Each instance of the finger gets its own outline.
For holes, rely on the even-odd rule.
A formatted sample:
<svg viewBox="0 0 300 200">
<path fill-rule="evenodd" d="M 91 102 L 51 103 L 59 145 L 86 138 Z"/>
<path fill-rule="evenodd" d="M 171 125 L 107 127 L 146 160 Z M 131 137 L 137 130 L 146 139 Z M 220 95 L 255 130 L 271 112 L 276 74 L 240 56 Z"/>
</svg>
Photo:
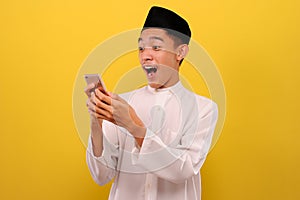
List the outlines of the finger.
<svg viewBox="0 0 300 200">
<path fill-rule="evenodd" d="M 111 97 L 114 99 L 119 101 L 123 103 L 128 103 L 126 101 L 117 94 L 111 93 Z"/>
<path fill-rule="evenodd" d="M 113 108 L 111 107 L 113 106 L 107 105 L 107 104 L 103 102 L 98 100 L 96 103 L 96 106 L 101 109 L 106 111 L 112 115 Z"/>
<path fill-rule="evenodd" d="M 111 114 L 112 113 L 111 110 L 112 112 L 112 107 L 101 101 L 95 96 L 95 93 L 93 93 L 92 92 L 91 97 L 87 102 L 88 102 L 87 106 L 93 110 L 93 111 L 100 112 L 100 110 L 106 111 L 107 112 Z"/>
<path fill-rule="evenodd" d="M 89 107 L 90 99 L 87 99 L 86 102 L 86 106 Z"/>
<path fill-rule="evenodd" d="M 109 96 L 109 92 L 104 89 L 102 85 L 98 86 L 97 89 L 98 89 L 104 94 L 108 96 Z"/>
<path fill-rule="evenodd" d="M 96 98 L 94 93 L 92 93 L 90 98 L 86 101 L 86 106 L 88 107 L 88 111 L 90 114 L 90 115 L 95 117 L 99 119 L 103 119 L 115 123 L 113 119 L 112 112 L 106 111 L 109 110 L 109 109 L 111 110 L 112 108 L 106 104 L 98 100 L 98 98 Z M 106 108 L 107 110 L 105 110 Z M 104 108 L 101 108 L 102 107 Z"/>
<path fill-rule="evenodd" d="M 94 105 L 96 105 L 96 103 L 97 97 L 96 99 L 95 94 L 96 93 L 92 92 L 90 98 L 89 98 L 91 103 Z"/>
<path fill-rule="evenodd" d="M 95 107 L 93 108 L 95 112 L 99 114 L 100 115 L 102 115 L 106 117 L 106 118 L 111 120 L 113 117 L 112 113 L 106 110 L 99 108 L 97 106 L 93 106 Z"/>
<path fill-rule="evenodd" d="M 101 101 L 96 97 L 94 93 L 92 93 L 88 106 L 90 109 L 96 112 L 104 115 L 108 117 L 112 118 L 112 108 L 113 110 L 112 106 L 108 105 L 105 103 Z"/>
<path fill-rule="evenodd" d="M 93 102 L 91 101 L 87 101 L 87 106 L 88 110 L 91 110 L 95 112 L 95 106 Z"/>
<path fill-rule="evenodd" d="M 111 97 L 112 97 L 113 93 L 109 91 L 106 91 L 107 94 Z"/>
<path fill-rule="evenodd" d="M 100 113 L 95 111 L 91 109 L 88 110 L 91 115 L 99 119 L 110 121 L 110 122 L 115 123 L 115 121 L 111 115 L 107 115 L 107 113 L 103 112 L 105 113 Z"/>
<path fill-rule="evenodd" d="M 95 92 L 95 94 L 99 100 L 109 105 L 111 105 L 111 100 L 112 100 L 110 96 L 106 95 L 101 91 L 98 89 L 96 89 Z"/>
<path fill-rule="evenodd" d="M 109 105 L 106 103 L 100 100 L 97 97 L 93 96 L 93 104 L 100 109 L 104 110 L 111 114 L 112 116 L 112 109 L 113 109 L 111 105 Z"/>
<path fill-rule="evenodd" d="M 91 95 L 91 96 L 87 101 L 87 107 L 92 110 L 95 111 L 96 107 L 95 109 L 97 103 L 97 99 L 94 94 L 93 92 Z"/>
<path fill-rule="evenodd" d="M 112 118 L 113 114 L 112 113 L 112 107 L 101 101 L 97 98 L 97 96 L 96 98 L 94 93 L 92 93 L 91 99 L 88 103 L 88 105 L 89 109 L 90 109 L 95 112 L 102 115 L 107 117 L 108 118 Z"/>
<path fill-rule="evenodd" d="M 90 109 L 88 109 L 88 113 L 89 112 L 91 116 L 96 117 L 98 119 L 102 119 L 106 120 L 106 117 Z"/>
<path fill-rule="evenodd" d="M 84 90 L 87 96 L 90 97 L 91 95 L 91 88 L 92 90 L 95 86 L 95 84 L 93 83 L 89 84 L 85 87 L 85 89 Z"/>
</svg>

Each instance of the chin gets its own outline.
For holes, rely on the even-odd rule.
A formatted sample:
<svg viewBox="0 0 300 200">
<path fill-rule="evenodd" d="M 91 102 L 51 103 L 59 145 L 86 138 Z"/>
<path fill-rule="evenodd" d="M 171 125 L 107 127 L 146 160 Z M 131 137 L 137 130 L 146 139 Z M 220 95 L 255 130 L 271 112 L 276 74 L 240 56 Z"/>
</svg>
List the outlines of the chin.
<svg viewBox="0 0 300 200">
<path fill-rule="evenodd" d="M 149 86 L 156 89 L 163 88 L 163 85 L 158 83 L 152 82 L 153 83 L 150 82 L 147 84 L 151 85 Z"/>
</svg>

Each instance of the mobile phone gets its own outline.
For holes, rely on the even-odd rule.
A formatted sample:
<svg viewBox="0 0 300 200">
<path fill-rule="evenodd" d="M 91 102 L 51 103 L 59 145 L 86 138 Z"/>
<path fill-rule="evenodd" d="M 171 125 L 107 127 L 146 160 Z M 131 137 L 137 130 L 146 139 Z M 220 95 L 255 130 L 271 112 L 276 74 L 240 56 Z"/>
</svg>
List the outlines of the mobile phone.
<svg viewBox="0 0 300 200">
<path fill-rule="evenodd" d="M 90 90 L 90 92 L 94 92 L 94 90 L 98 88 L 101 91 L 105 94 L 107 95 L 106 88 L 104 84 L 104 83 L 99 75 L 100 74 L 85 74 L 84 77 L 87 84 L 95 83 L 95 87 Z"/>
</svg>

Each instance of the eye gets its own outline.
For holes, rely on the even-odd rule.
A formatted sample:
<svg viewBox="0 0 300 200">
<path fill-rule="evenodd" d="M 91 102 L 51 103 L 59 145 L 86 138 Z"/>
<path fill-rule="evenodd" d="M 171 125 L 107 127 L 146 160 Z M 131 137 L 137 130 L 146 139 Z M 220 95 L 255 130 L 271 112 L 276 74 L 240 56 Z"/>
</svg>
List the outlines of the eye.
<svg viewBox="0 0 300 200">
<path fill-rule="evenodd" d="M 140 51 L 143 51 L 144 49 L 144 47 L 138 47 L 139 52 Z"/>
<path fill-rule="evenodd" d="M 152 45 L 153 50 L 157 51 L 161 49 L 161 46 L 154 45 L 153 47 Z"/>
</svg>

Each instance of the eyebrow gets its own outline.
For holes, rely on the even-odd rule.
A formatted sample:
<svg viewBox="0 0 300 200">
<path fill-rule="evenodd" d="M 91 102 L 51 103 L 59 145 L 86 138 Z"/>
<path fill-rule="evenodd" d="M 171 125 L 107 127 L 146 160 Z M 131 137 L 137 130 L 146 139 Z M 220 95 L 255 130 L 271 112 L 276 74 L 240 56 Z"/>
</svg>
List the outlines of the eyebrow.
<svg viewBox="0 0 300 200">
<path fill-rule="evenodd" d="M 148 39 L 153 40 L 159 40 L 163 42 L 165 41 L 160 37 L 156 36 L 152 36 Z M 138 42 L 142 41 L 144 40 L 140 37 L 139 39 L 138 37 Z"/>
</svg>

